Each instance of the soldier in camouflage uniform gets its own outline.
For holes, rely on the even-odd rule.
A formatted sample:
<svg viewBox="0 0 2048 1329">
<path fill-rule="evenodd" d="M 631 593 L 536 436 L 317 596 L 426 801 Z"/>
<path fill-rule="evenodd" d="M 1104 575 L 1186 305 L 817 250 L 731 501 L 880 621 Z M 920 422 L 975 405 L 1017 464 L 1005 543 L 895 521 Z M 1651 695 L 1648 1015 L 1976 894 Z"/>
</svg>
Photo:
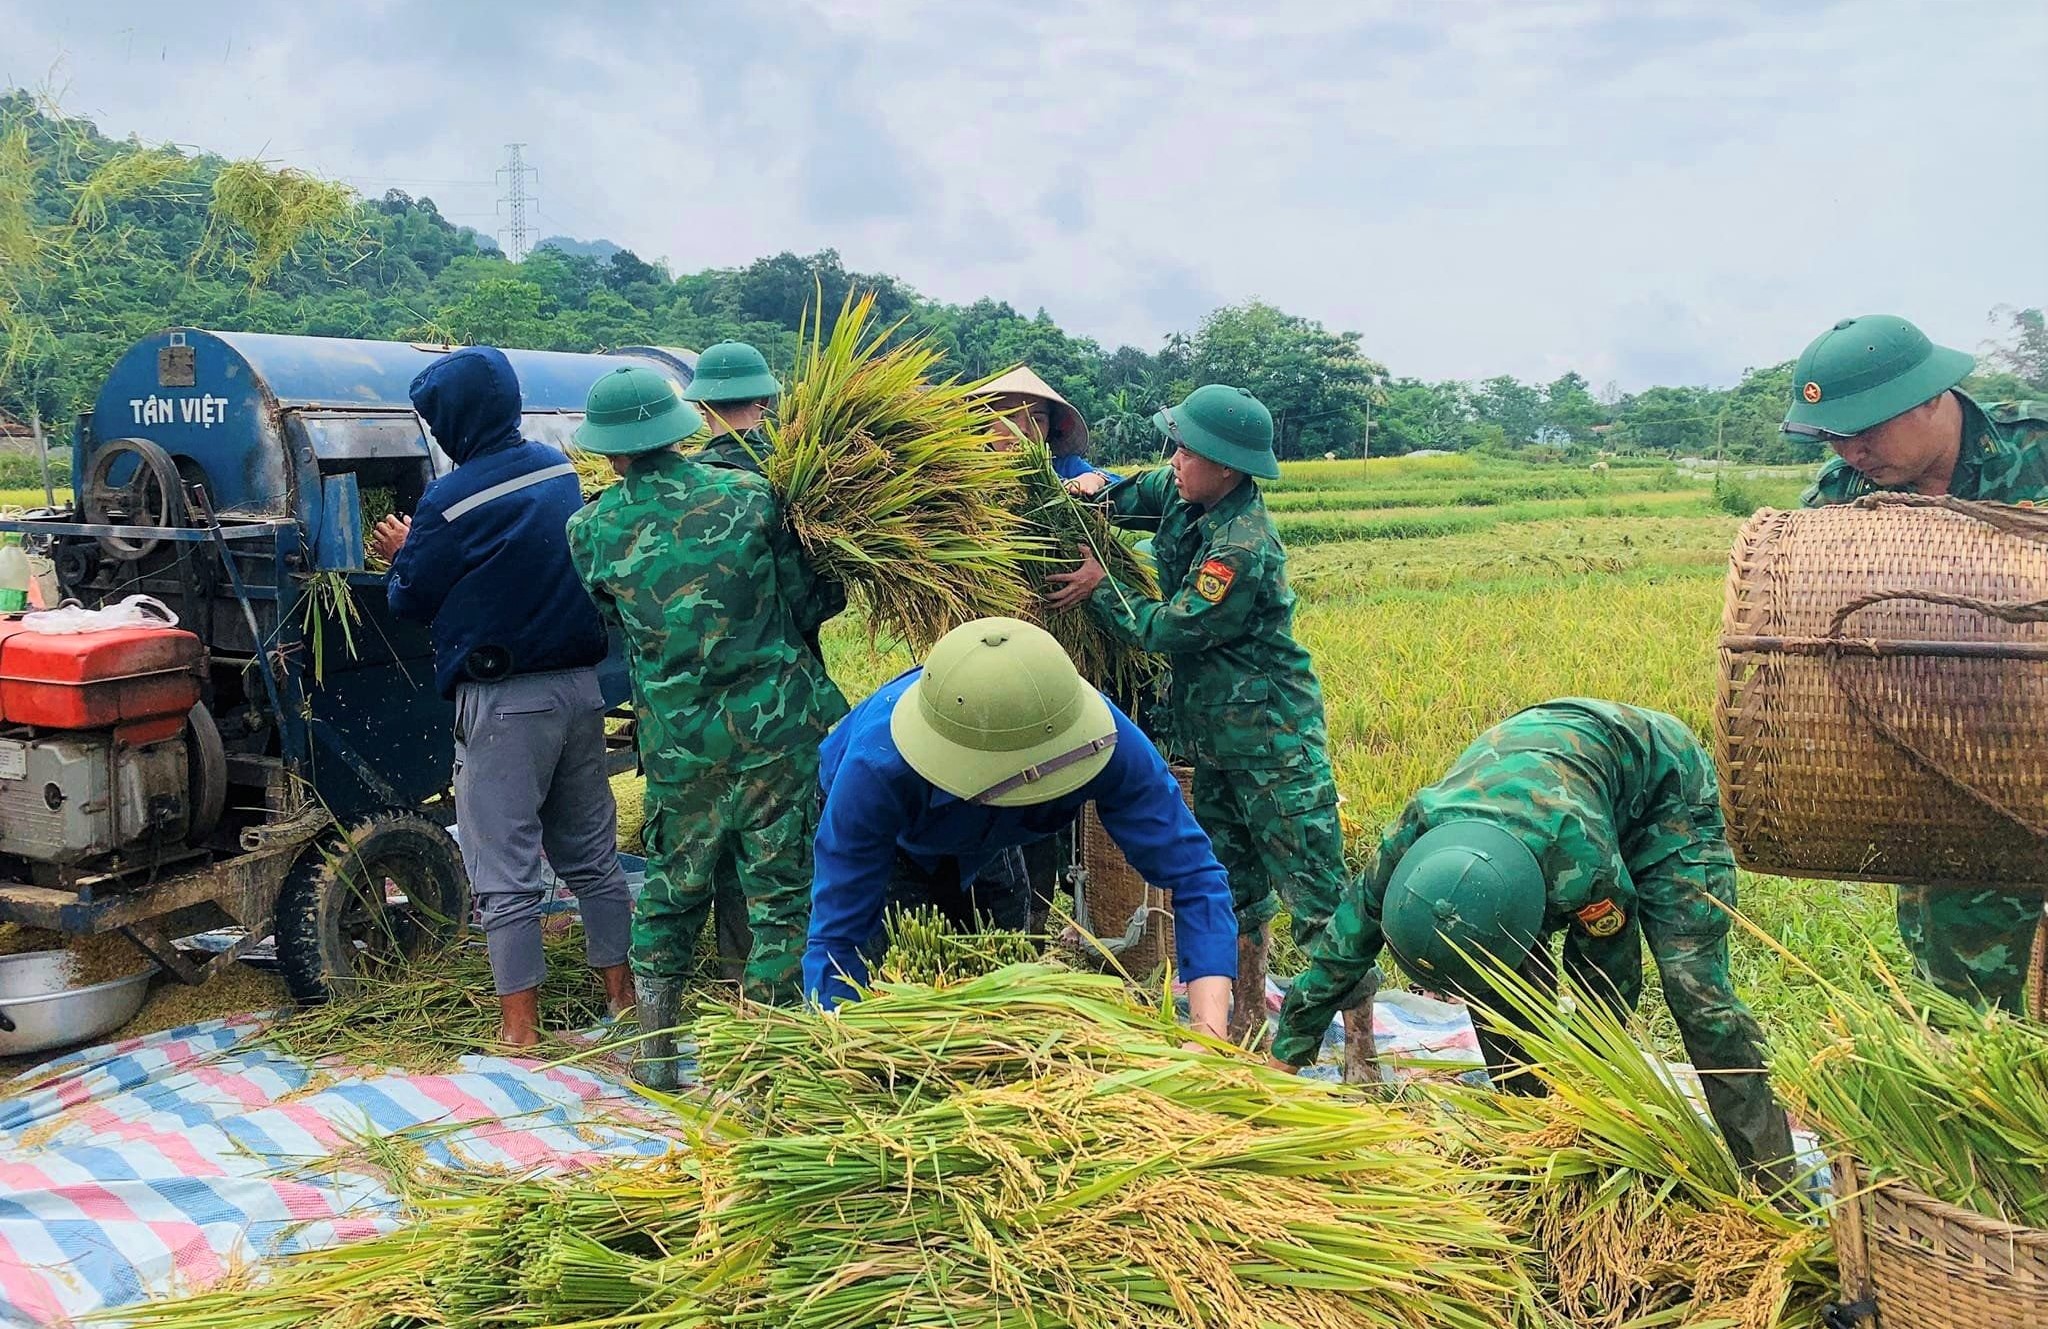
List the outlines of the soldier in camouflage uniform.
<svg viewBox="0 0 2048 1329">
<path fill-rule="evenodd" d="M 571 559 L 600 609 L 623 628 L 633 680 L 646 792 L 647 879 L 634 918 L 631 954 L 642 1029 L 673 1028 L 684 981 L 720 875 L 735 875 L 746 898 L 753 941 L 742 982 L 748 998 L 770 1002 L 796 1001 L 808 922 L 809 848 L 817 817 L 817 745 L 847 706 L 803 636 L 815 623 L 814 576 L 787 530 L 767 480 L 740 469 L 694 462 L 674 449 L 702 424 L 667 377 L 635 366 L 609 373 L 592 388 L 578 445 L 612 457 L 623 479 L 568 522 Z M 673 1039 L 645 1041 L 634 1073 L 657 1087 L 674 1083 Z"/>
<path fill-rule="evenodd" d="M 1633 1011 L 1643 990 L 1642 951 L 1647 944 L 1688 1054 L 1701 1075 L 1711 1111 L 1738 1162 L 1783 1180 L 1794 1147 L 1763 1070 L 1760 1028 L 1732 989 L 1727 938 L 1736 889 L 1735 864 L 1726 842 L 1714 765 L 1693 734 L 1673 716 L 1614 703 L 1568 697 L 1524 710 L 1488 730 L 1460 755 L 1443 779 L 1417 793 L 1381 841 L 1377 863 L 1362 892 L 1347 900 L 1310 954 L 1311 964 L 1289 991 L 1272 1051 L 1275 1063 L 1288 1068 L 1312 1062 L 1335 1009 L 1362 984 L 1374 984 L 1375 962 L 1385 946 L 1427 987 L 1485 1000 L 1489 990 L 1458 950 L 1514 965 L 1538 985 L 1554 985 L 1550 939 L 1562 932 L 1564 969 L 1590 993 Z M 1512 1069 L 1526 1062 L 1515 1043 L 1481 1022 L 1478 1032 L 1491 1074 L 1507 1088 L 1538 1089 Z"/>
<path fill-rule="evenodd" d="M 707 438 L 699 443 L 691 459 L 713 464 L 733 466 L 760 474 L 768 443 L 759 433 L 760 425 L 782 392 L 782 384 L 772 375 L 760 350 L 745 342 L 719 342 L 700 354 L 693 379 L 683 393 L 683 399 L 698 406 L 709 427 Z"/>
<path fill-rule="evenodd" d="M 760 475 L 770 447 L 759 428 L 783 391 L 758 348 L 745 342 L 727 341 L 714 344 L 701 353 L 683 399 L 698 407 L 708 431 L 685 456 L 705 464 L 732 467 Z M 717 948 L 725 978 L 740 981 L 752 946 L 746 899 L 734 874 L 720 873 L 713 910 Z M 816 583 L 815 622 L 804 634 L 809 647 L 823 660 L 818 626 L 845 608 L 844 588 L 829 580 Z"/>
<path fill-rule="evenodd" d="M 1873 492 L 1902 491 L 1968 500 L 2032 505 L 2048 501 L 2048 403 L 1979 404 L 1957 387 L 1974 366 L 1971 355 L 1935 345 L 1912 323 L 1892 315 L 1844 319 L 1809 345 L 1796 365 L 1785 432 L 1824 440 L 1835 452 L 1801 500 L 1807 508 L 1844 503 Z M 1908 886 L 1899 889 L 1897 916 L 1901 934 L 1923 976 L 1952 994 L 2022 1011 L 2025 970 L 2043 906 L 2039 895 Z"/>
<path fill-rule="evenodd" d="M 1069 482 L 1076 493 L 1104 495 L 1118 524 L 1151 530 L 1164 599 L 1152 599 L 1109 578 L 1090 551 L 1078 572 L 1054 575 L 1056 609 L 1086 602 L 1111 631 L 1170 660 L 1171 673 L 1167 710 L 1172 745 L 1194 765 L 1194 811 L 1229 874 L 1242 939 L 1233 1034 L 1240 1036 L 1263 1017 L 1269 922 L 1284 902 L 1298 943 L 1305 951 L 1317 944 L 1347 886 L 1336 786 L 1327 754 L 1323 701 L 1310 658 L 1291 633 L 1295 599 L 1286 577 L 1286 555 L 1255 478 L 1278 478 L 1270 413 L 1244 389 L 1210 384 L 1152 419 L 1174 447 L 1171 468 L 1155 468 L 1107 487 L 1094 475 Z"/>
</svg>

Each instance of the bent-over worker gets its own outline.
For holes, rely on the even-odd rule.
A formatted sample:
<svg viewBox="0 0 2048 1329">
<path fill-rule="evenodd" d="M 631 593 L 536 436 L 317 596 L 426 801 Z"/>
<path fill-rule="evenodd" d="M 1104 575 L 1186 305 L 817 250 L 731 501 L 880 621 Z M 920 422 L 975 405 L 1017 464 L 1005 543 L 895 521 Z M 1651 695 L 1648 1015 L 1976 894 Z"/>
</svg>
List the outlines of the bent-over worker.
<svg viewBox="0 0 2048 1329">
<path fill-rule="evenodd" d="M 1327 754 L 1323 699 L 1311 659 L 1292 634 L 1295 597 L 1286 576 L 1286 554 L 1256 480 L 1279 477 L 1270 413 L 1248 390 L 1209 384 L 1152 419 L 1173 448 L 1169 467 L 1154 468 L 1112 485 L 1087 475 L 1069 485 L 1076 493 L 1103 495 L 1117 524 L 1152 530 L 1163 598 L 1151 598 L 1110 578 L 1090 550 L 1076 572 L 1052 574 L 1056 610 L 1087 604 L 1111 632 L 1167 658 L 1171 667 L 1167 712 L 1173 746 L 1192 760 L 1194 812 L 1228 872 L 1241 933 L 1233 1039 L 1264 1023 L 1270 921 L 1284 901 L 1298 946 L 1313 948 L 1347 887 L 1337 789 Z M 1370 1025 L 1364 1024 L 1354 1042 L 1370 1045 Z"/>
<path fill-rule="evenodd" d="M 500 1010 L 500 1039 L 516 1047 L 539 1041 L 539 989 L 546 972 L 542 940 L 542 855 L 579 899 L 588 962 L 599 971 L 615 1012 L 633 1003 L 627 956 L 631 896 L 616 850 L 616 809 L 606 771 L 602 697 L 595 668 L 607 654 L 606 630 L 571 565 L 563 526 L 582 502 L 573 466 L 556 448 L 521 437 L 521 391 L 510 361 L 495 348 L 473 346 L 439 358 L 416 376 L 409 393 L 414 406 L 456 469 L 429 485 L 413 518 L 386 517 L 372 534 L 374 549 L 392 563 L 386 594 L 394 616 L 433 624 L 436 685 L 456 705 L 454 794 L 462 853 L 481 914 Z"/>
<path fill-rule="evenodd" d="M 1975 365 L 1970 354 L 1933 344 L 1919 328 L 1901 317 L 1880 315 L 1842 320 L 1807 346 L 1796 364 L 1784 432 L 1824 440 L 1835 453 L 1801 499 L 1806 508 L 1845 503 L 1870 493 L 1890 490 L 2012 504 L 2048 502 L 2048 402 L 1979 404 L 1957 386 Z M 1901 886 L 1896 913 L 1900 932 L 1922 976 L 1954 995 L 2020 1012 L 2025 1008 L 2025 972 L 2042 912 L 2042 897 L 2001 891 Z"/>
<path fill-rule="evenodd" d="M 649 1031 L 673 1029 L 698 939 L 721 878 L 736 878 L 746 901 L 753 940 L 741 986 L 749 1000 L 786 1003 L 798 999 L 816 809 L 816 746 L 846 704 L 803 635 L 816 625 L 815 577 L 785 525 L 768 481 L 743 469 L 695 462 L 675 449 L 702 425 L 669 378 L 643 366 L 608 373 L 592 387 L 577 443 L 610 458 L 623 479 L 568 522 L 571 558 L 601 610 L 620 623 L 627 646 L 646 784 L 647 878 L 633 921 L 632 962 L 640 1027 Z M 633 1073 L 655 1088 L 675 1086 L 673 1038 L 643 1038 Z"/>
<path fill-rule="evenodd" d="M 1566 697 L 1521 711 L 1480 735 L 1438 782 L 1418 792 L 1383 837 L 1375 870 L 1361 892 L 1344 903 L 1287 996 L 1272 1052 L 1275 1063 L 1292 1067 L 1312 1062 L 1337 1005 L 1364 983 L 1376 987 L 1375 962 L 1385 947 L 1426 987 L 1488 1003 L 1491 989 L 1461 953 L 1489 957 L 1546 989 L 1555 983 L 1550 941 L 1561 933 L 1564 970 L 1592 996 L 1633 1011 L 1642 993 L 1644 946 L 1656 961 L 1664 997 L 1704 1086 L 1710 1110 L 1738 1163 L 1784 1182 L 1794 1147 L 1764 1070 L 1761 1031 L 1732 987 L 1727 939 L 1736 895 L 1736 869 L 1725 836 L 1714 764 L 1690 730 L 1672 715 L 1609 702 Z M 1483 1019 L 1474 1020 L 1489 1071 L 1503 1088 L 1540 1093 L 1519 1046 Z"/>
<path fill-rule="evenodd" d="M 1052 835 L 1093 800 L 1103 826 L 1135 869 L 1172 896 L 1180 976 L 1188 981 L 1189 1010 L 1195 1027 L 1220 1037 L 1227 1023 L 1237 932 L 1225 874 L 1164 760 L 1132 722 L 1081 676 L 1062 647 L 1044 630 L 1016 619 L 990 618 L 963 624 L 937 642 L 923 667 L 909 670 L 857 706 L 824 742 L 821 775 L 825 798 L 815 846 L 810 932 L 804 960 L 804 990 L 826 1008 L 853 997 L 882 951 L 885 907 L 930 904 L 962 926 L 1022 927 L 1027 903 L 1007 873 L 984 883 L 982 870 L 1005 851 Z"/>
</svg>

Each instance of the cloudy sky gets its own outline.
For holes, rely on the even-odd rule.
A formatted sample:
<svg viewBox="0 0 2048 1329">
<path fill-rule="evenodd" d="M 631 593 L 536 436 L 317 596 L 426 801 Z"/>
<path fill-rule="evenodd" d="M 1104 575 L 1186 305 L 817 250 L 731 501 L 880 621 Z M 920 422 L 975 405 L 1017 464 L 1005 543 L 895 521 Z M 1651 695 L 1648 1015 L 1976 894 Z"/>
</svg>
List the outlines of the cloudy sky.
<svg viewBox="0 0 2048 1329">
<path fill-rule="evenodd" d="M 315 168 L 374 196 L 392 185 L 432 197 L 455 219 L 491 232 L 504 144 L 521 140 L 540 172 L 538 232 L 609 238 L 681 270 L 834 247 L 851 267 L 891 272 L 945 301 L 992 295 L 1104 342 L 1152 346 L 1217 305 L 1256 296 L 1363 336 L 1366 349 L 1403 375 L 1547 378 L 1574 367 L 1598 385 L 1731 381 L 1745 366 L 1779 361 L 1840 315 L 1890 310 L 1917 318 L 1937 339 L 1976 348 L 1993 304 L 2048 302 L 2048 12 L 2045 0 L 1701 0 L 1266 0 L 1257 5 L 1147 0 L 808 0 L 667 4 L 359 0 L 346 6 L 0 0 L 0 80 L 50 88 L 105 130 Z"/>
</svg>

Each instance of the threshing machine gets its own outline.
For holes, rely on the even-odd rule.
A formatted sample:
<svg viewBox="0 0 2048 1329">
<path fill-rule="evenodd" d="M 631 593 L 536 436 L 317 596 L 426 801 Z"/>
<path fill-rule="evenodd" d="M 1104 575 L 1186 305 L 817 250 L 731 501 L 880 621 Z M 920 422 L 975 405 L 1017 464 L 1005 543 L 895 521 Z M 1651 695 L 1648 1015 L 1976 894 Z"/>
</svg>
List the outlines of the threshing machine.
<svg viewBox="0 0 2048 1329">
<path fill-rule="evenodd" d="M 382 574 L 365 570 L 364 510 L 413 513 L 426 486 L 452 467 L 409 404 L 410 380 L 449 346 L 173 329 L 139 341 L 113 367 L 73 440 L 73 507 L 0 522 L 54 562 L 62 597 L 92 609 L 146 593 L 177 613 L 179 628 L 42 636 L 0 617 L 0 919 L 82 935 L 120 930 L 181 980 L 194 983 L 274 934 L 279 967 L 297 999 L 315 1002 L 359 971 L 369 955 L 414 953 L 468 916 L 468 890 L 451 823 L 452 709 L 434 690 L 429 632 L 387 614 Z M 523 390 L 526 436 L 566 446 L 592 383 L 624 361 L 653 367 L 686 386 L 695 369 L 692 352 L 639 346 L 604 355 L 507 350 Z M 181 938 L 239 930 L 239 940 L 208 958 L 177 945 Z M 623 704 L 628 689 L 616 642 L 603 674 L 609 703 Z M 343 578 L 362 618 L 344 631 L 330 594 Z M 631 766 L 630 736 L 614 736 L 618 764 Z"/>
</svg>

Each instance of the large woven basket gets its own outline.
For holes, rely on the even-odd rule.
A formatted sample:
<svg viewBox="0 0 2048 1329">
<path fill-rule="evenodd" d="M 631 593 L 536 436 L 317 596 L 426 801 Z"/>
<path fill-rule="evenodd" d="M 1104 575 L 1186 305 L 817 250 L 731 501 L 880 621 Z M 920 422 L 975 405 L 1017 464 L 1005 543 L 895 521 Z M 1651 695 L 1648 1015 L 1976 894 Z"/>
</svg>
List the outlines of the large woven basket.
<svg viewBox="0 0 2048 1329">
<path fill-rule="evenodd" d="M 1084 810 L 1082 822 L 1085 916 L 1082 920 L 1097 937 L 1112 943 L 1124 938 L 1138 909 L 1147 907 L 1148 913 L 1138 938 L 1118 956 L 1118 962 L 1128 975 L 1138 979 L 1158 969 L 1174 952 L 1174 935 L 1170 896 L 1164 891 L 1149 884 L 1126 860 L 1101 823 L 1092 802 Z M 1184 799 L 1192 806 L 1193 769 L 1174 766 Z"/>
<path fill-rule="evenodd" d="M 2048 1325 L 2048 1231 L 2015 1227 L 1939 1201 L 1902 1184 L 1872 1186 L 1854 1159 L 1843 1155 L 1836 1160 L 1831 1221 L 1848 1313 L 1838 1314 L 1837 1323 L 1872 1321 L 1881 1329 L 2004 1329 Z"/>
<path fill-rule="evenodd" d="M 1932 886 L 2024 888 L 2048 883 L 2048 511 L 1883 494 L 1840 508 L 1756 514 L 1737 536 L 1727 583 L 1714 729 L 1730 840 L 1741 864 L 1758 872 Z"/>
</svg>

